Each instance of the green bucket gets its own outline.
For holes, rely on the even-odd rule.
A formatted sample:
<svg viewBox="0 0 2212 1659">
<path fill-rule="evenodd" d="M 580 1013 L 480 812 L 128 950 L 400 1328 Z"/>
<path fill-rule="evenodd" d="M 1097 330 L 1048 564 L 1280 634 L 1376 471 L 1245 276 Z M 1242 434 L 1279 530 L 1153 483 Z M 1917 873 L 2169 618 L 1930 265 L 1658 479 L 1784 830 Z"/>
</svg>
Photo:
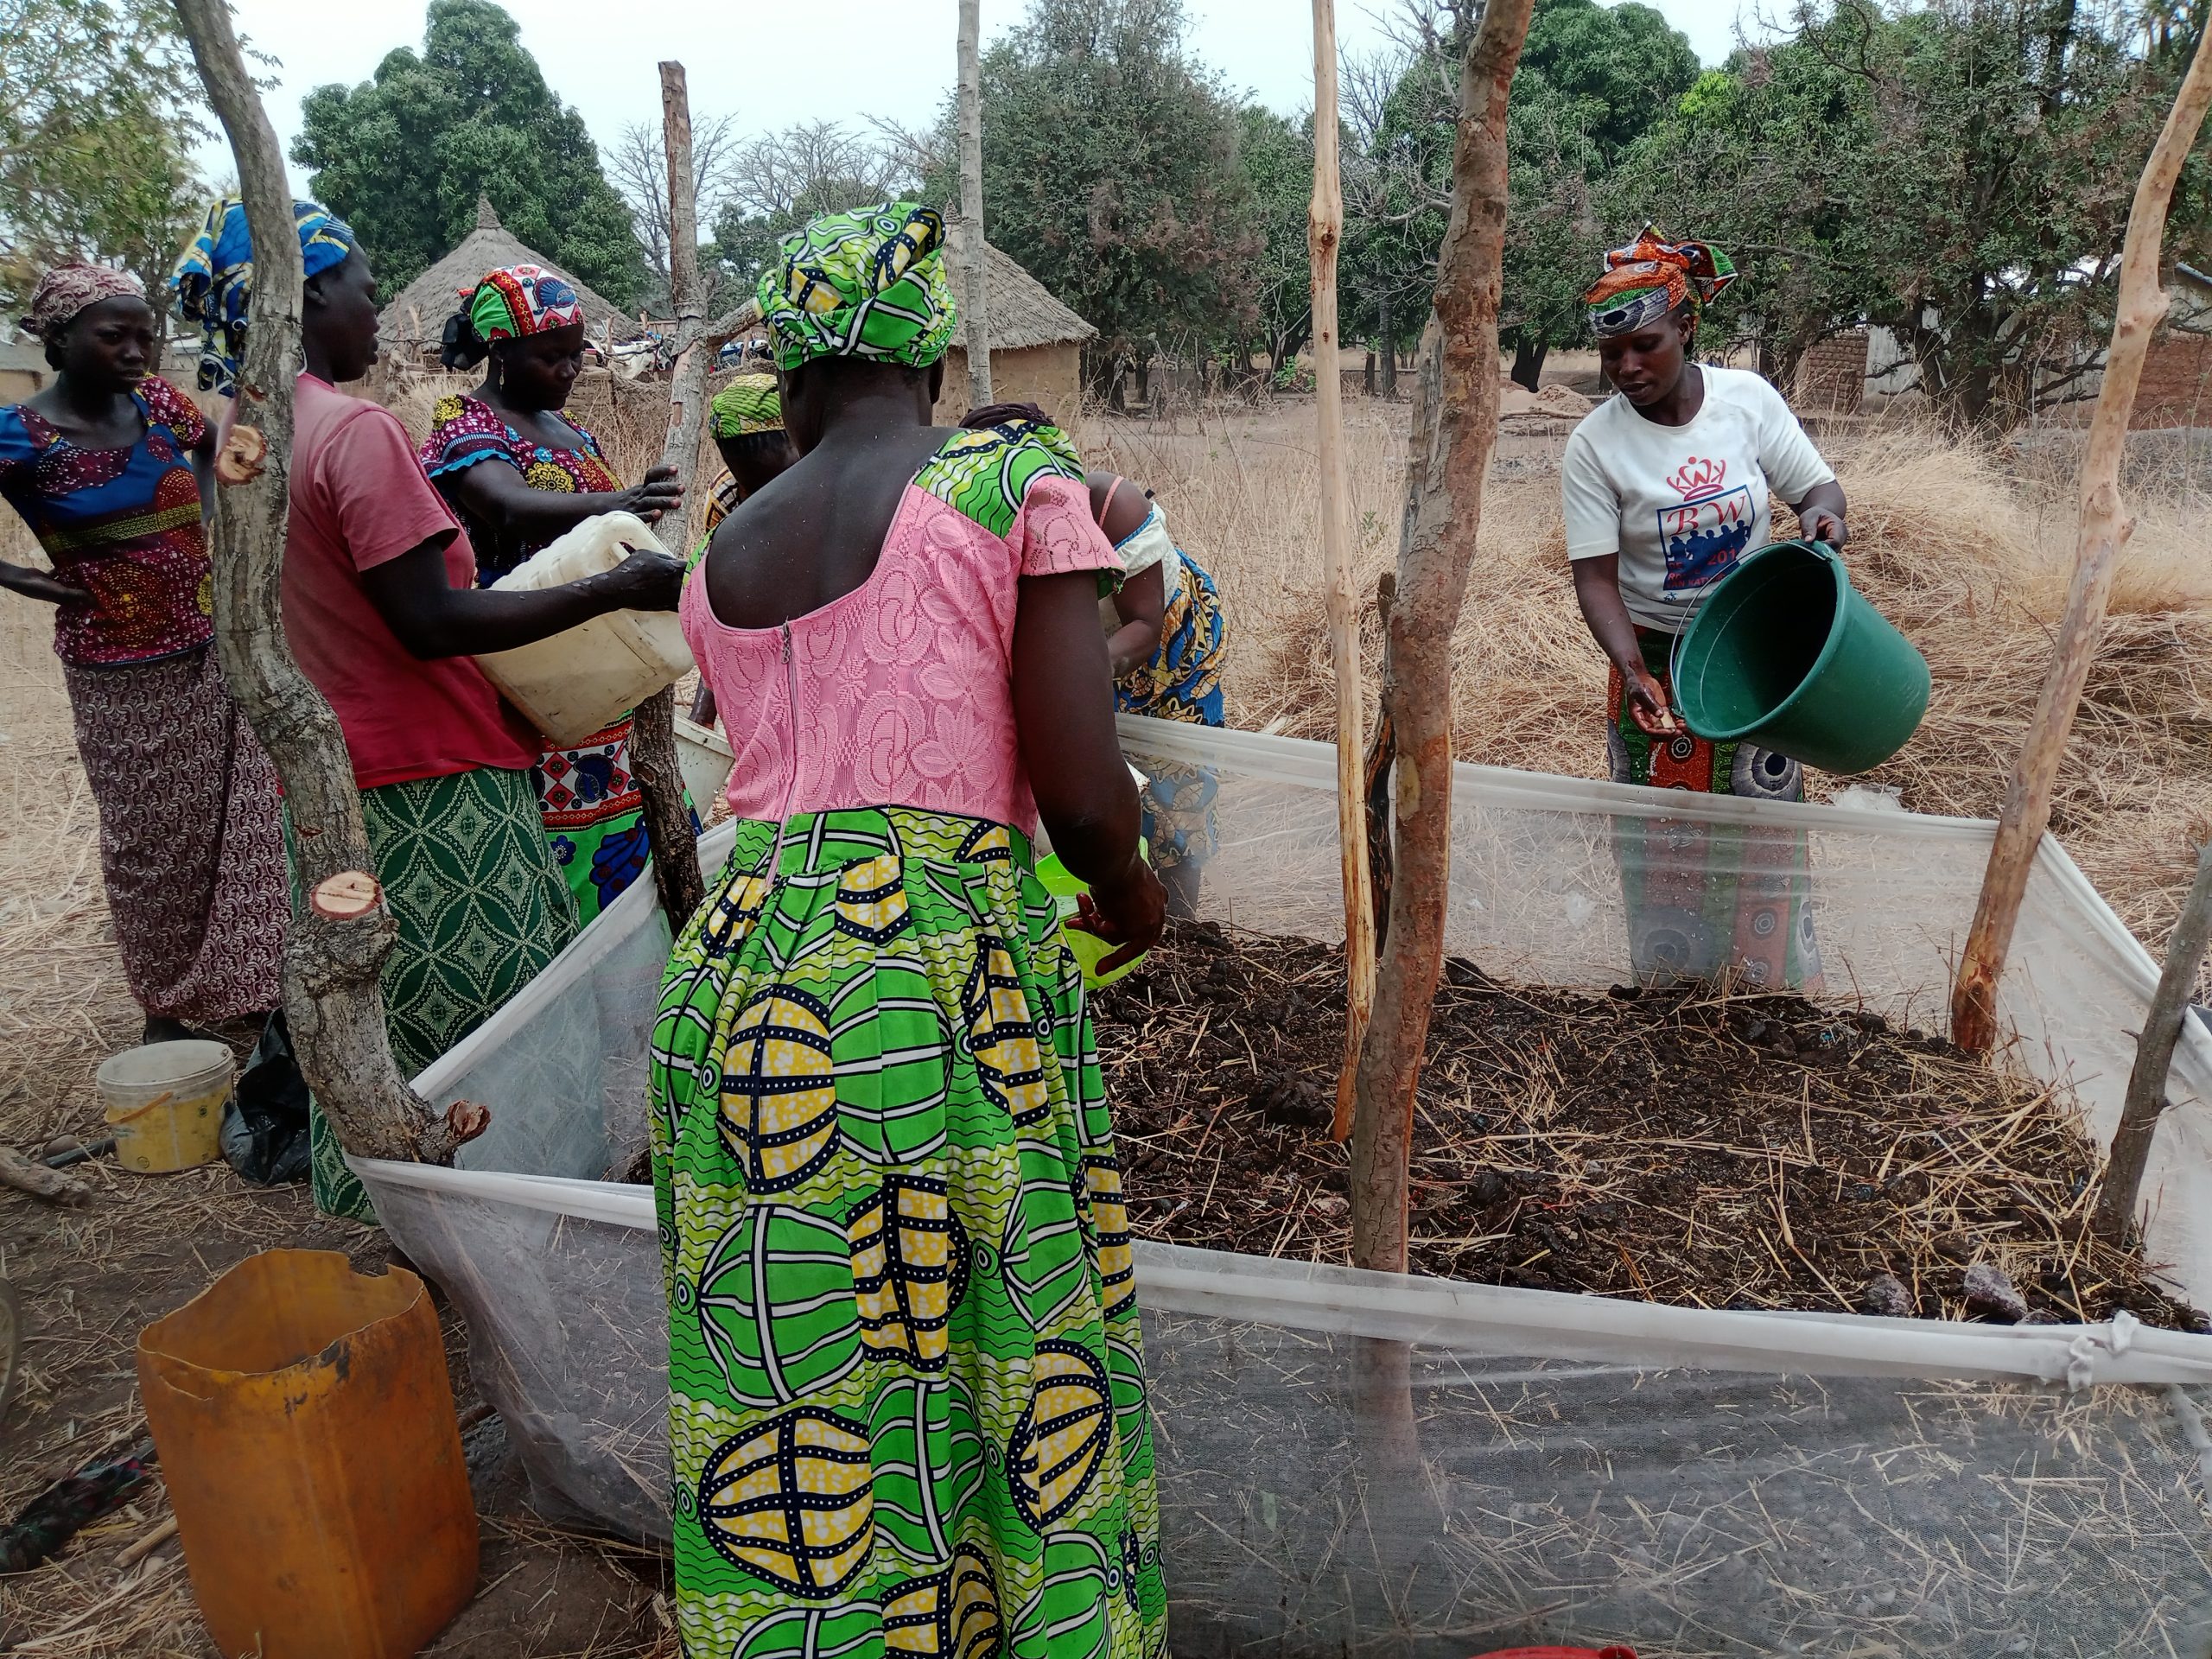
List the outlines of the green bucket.
<svg viewBox="0 0 2212 1659">
<path fill-rule="evenodd" d="M 1924 715 L 1931 688 L 1929 670 L 1919 652 L 1852 586 L 1841 557 L 1826 543 L 1790 540 L 1756 550 L 1707 591 L 1674 649 L 1673 674 L 1675 709 L 1694 735 L 1713 742 L 1746 741 L 1834 775 L 1866 772 L 1890 758 L 1907 743 Z"/>
</svg>

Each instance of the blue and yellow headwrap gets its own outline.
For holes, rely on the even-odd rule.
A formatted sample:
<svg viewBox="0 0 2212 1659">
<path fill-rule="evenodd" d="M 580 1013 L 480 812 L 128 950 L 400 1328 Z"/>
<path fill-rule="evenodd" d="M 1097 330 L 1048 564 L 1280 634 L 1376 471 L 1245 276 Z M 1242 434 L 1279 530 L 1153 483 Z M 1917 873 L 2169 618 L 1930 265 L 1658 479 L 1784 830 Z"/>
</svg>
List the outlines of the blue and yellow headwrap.
<svg viewBox="0 0 2212 1659">
<path fill-rule="evenodd" d="M 200 327 L 204 339 L 197 382 L 201 389 L 234 395 L 235 380 L 244 353 L 253 272 L 251 240 L 242 199 L 228 196 L 211 205 L 202 228 L 181 255 L 168 281 L 179 316 Z M 296 200 L 293 207 L 307 277 L 313 277 L 340 263 L 357 245 L 352 229 L 316 202 Z"/>
<path fill-rule="evenodd" d="M 823 215 L 780 241 L 779 260 L 762 274 L 756 289 L 779 367 L 787 371 L 819 358 L 842 355 L 924 368 L 941 358 L 957 327 L 957 313 L 940 258 L 946 232 L 941 213 L 914 202 L 894 201 L 849 212 Z"/>
</svg>

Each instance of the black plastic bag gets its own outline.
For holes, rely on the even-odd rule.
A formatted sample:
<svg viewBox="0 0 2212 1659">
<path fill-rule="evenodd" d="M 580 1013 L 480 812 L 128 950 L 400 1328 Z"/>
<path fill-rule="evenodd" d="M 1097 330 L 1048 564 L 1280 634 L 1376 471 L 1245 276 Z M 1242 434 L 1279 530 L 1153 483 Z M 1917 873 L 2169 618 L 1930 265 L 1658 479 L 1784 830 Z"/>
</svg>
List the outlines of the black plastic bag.
<svg viewBox="0 0 2212 1659">
<path fill-rule="evenodd" d="M 219 1143 L 225 1159 L 243 1179 L 267 1186 L 307 1179 L 309 1173 L 310 1148 L 308 1122 L 309 1091 L 295 1058 L 284 1014 L 281 1009 L 272 1014 L 241 1074 L 220 1128 Z"/>
</svg>

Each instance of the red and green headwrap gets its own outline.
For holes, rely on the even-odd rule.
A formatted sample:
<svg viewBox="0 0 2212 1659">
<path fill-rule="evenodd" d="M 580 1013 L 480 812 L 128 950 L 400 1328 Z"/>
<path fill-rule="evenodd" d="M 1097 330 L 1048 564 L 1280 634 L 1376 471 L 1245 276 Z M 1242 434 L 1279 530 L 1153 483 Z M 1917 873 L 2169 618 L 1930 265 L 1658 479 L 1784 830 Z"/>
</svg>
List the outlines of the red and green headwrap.
<svg viewBox="0 0 2212 1659">
<path fill-rule="evenodd" d="M 1601 339 L 1630 334 L 1649 327 L 1687 302 L 1698 310 L 1736 279 L 1738 270 L 1728 256 L 1702 241 L 1669 242 L 1655 226 L 1648 222 L 1632 244 L 1605 253 L 1604 272 L 1584 296 L 1593 332 Z"/>
<path fill-rule="evenodd" d="M 520 264 L 489 271 L 473 289 L 461 292 L 464 311 L 477 338 L 487 345 L 501 339 L 518 339 L 585 321 L 584 310 L 572 285 L 557 273 L 534 264 Z"/>
</svg>

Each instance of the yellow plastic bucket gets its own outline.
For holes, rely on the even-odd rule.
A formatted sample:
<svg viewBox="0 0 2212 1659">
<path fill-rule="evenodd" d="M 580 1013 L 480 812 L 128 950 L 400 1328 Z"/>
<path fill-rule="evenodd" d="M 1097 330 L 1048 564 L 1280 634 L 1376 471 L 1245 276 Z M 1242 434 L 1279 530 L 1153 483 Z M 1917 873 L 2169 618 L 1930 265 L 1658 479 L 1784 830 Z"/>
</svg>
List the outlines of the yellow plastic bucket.
<svg viewBox="0 0 2212 1659">
<path fill-rule="evenodd" d="M 115 1134 L 117 1159 L 124 1167 L 141 1173 L 167 1173 L 206 1164 L 219 1156 L 219 1133 L 224 1109 L 234 1085 L 237 1063 L 229 1047 L 212 1040 L 181 1040 L 139 1046 L 112 1056 L 98 1069 L 96 1084 L 106 1122 Z"/>
</svg>

